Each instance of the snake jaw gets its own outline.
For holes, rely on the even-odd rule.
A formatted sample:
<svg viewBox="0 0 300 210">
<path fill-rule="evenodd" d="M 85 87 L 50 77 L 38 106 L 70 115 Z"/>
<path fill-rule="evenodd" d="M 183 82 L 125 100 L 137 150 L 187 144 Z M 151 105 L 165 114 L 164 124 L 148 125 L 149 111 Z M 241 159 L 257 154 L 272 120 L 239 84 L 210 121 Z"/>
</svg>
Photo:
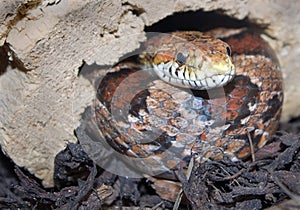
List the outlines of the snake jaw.
<svg viewBox="0 0 300 210">
<path fill-rule="evenodd" d="M 223 86 L 230 82 L 234 78 L 235 72 L 236 74 L 235 68 L 230 59 L 226 60 L 227 61 L 217 63 L 207 62 L 203 62 L 201 69 L 186 65 L 179 66 L 178 62 L 173 61 L 165 62 L 167 63 L 162 62 L 158 64 L 153 64 L 153 71 L 157 74 L 159 78 L 166 82 L 178 87 L 189 88 L 199 90 L 204 90 L 211 89 Z"/>
</svg>

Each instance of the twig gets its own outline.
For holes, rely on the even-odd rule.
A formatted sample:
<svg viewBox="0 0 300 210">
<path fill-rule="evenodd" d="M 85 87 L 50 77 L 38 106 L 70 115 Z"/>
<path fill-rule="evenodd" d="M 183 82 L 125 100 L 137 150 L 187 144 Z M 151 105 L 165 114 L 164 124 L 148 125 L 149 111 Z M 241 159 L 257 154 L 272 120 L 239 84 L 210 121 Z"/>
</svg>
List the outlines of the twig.
<svg viewBox="0 0 300 210">
<path fill-rule="evenodd" d="M 159 207 L 165 202 L 162 201 L 160 202 L 151 208 L 151 210 L 155 210 Z"/>
<path fill-rule="evenodd" d="M 253 142 L 249 132 L 247 128 L 247 135 L 249 142 L 251 154 L 252 162 L 255 162 L 255 158 L 254 149 Z"/>
<path fill-rule="evenodd" d="M 181 188 L 178 194 L 175 202 L 173 208 L 173 210 L 178 210 L 183 194 L 183 188 Z M 194 164 L 194 157 L 192 157 L 189 163 L 187 173 L 186 175 L 188 181 L 189 180 Z"/>
<path fill-rule="evenodd" d="M 273 176 L 274 178 L 275 183 L 288 195 L 291 199 L 300 204 L 300 195 L 298 195 L 292 192 L 280 181 L 279 180 L 276 176 Z"/>
</svg>

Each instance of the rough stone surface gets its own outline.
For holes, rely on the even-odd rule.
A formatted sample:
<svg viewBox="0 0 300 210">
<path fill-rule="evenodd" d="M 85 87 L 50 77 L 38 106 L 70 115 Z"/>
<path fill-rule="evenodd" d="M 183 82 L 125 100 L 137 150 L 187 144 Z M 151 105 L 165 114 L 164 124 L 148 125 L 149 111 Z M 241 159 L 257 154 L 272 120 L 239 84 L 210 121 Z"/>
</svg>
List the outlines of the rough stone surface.
<svg viewBox="0 0 300 210">
<path fill-rule="evenodd" d="M 9 68 L 0 77 L 0 139 L 1 147 L 19 166 L 23 166 L 42 180 L 45 186 L 53 186 L 53 167 L 55 155 L 64 148 L 66 143 L 76 141 L 73 131 L 79 123 L 80 115 L 85 107 L 89 105 L 94 97 L 94 90 L 91 84 L 83 78 L 77 76 L 83 61 L 88 64 L 110 65 L 116 62 L 123 55 L 130 52 L 139 47 L 140 43 L 145 40 L 144 26 L 149 26 L 176 12 L 185 11 L 218 11 L 224 14 L 240 20 L 246 19 L 265 28 L 266 37 L 277 53 L 284 72 L 285 86 L 285 100 L 283 116 L 283 121 L 300 114 L 300 101 L 295 99 L 300 97 L 297 85 L 300 78 L 297 61 L 300 55 L 300 41 L 298 37 L 300 33 L 300 2 L 295 0 L 287 1 L 231 0 L 227 1 L 219 0 L 214 1 L 206 0 L 202 1 L 194 0 L 189 1 L 181 0 L 147 0 L 143 1 L 133 0 L 88 0 L 84 1 L 76 0 L 65 1 L 53 0 L 17 0 L 11 1 L 5 0 L 1 3 L 0 14 L 0 45 L 8 46 L 12 55 L 18 58 L 27 72 Z"/>
</svg>

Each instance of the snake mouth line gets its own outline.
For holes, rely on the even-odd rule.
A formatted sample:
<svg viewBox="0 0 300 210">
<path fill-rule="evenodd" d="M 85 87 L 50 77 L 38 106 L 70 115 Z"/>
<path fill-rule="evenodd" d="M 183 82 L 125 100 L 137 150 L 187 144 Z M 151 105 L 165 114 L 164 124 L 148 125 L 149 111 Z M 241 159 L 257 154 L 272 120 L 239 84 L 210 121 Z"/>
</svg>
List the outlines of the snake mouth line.
<svg viewBox="0 0 300 210">
<path fill-rule="evenodd" d="M 216 74 L 208 75 L 210 76 L 205 75 L 200 78 L 194 72 L 190 72 L 187 70 L 179 68 L 181 67 L 175 62 L 169 62 L 167 63 L 161 63 L 157 65 L 153 64 L 153 69 L 156 73 L 160 79 L 171 84 L 175 86 L 186 88 L 190 88 L 198 90 L 202 90 L 211 89 L 223 86 L 230 82 L 234 77 L 235 70 L 233 69 L 227 74 Z"/>
</svg>

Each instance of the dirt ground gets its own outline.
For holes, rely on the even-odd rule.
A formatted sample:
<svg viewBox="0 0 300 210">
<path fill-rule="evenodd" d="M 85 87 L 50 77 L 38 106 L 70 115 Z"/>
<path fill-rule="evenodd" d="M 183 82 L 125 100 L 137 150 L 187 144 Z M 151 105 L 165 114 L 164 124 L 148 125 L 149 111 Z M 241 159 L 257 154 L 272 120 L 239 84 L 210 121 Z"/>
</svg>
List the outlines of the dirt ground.
<svg viewBox="0 0 300 210">
<path fill-rule="evenodd" d="M 280 125 L 278 131 L 271 142 L 255 154 L 255 161 L 249 160 L 245 162 L 233 162 L 225 158 L 220 161 L 212 161 L 194 165 L 189 181 L 181 171 L 176 174 L 181 183 L 184 195 L 178 209 L 299 209 L 300 181 L 300 118 Z M 1 153 L 0 172 L 0 209 L 109 209 L 113 208 L 136 209 L 174 209 L 174 203 L 166 200 L 169 196 L 165 192 L 166 188 L 172 189 L 172 185 L 161 182 L 155 182 L 155 179 L 129 179 L 112 174 L 96 166 L 83 150 L 80 144 L 69 144 L 67 148 L 57 155 L 55 165 L 55 187 L 50 189 L 43 188 L 39 180 L 30 175 L 26 170 L 17 167 L 5 155 Z"/>
</svg>

